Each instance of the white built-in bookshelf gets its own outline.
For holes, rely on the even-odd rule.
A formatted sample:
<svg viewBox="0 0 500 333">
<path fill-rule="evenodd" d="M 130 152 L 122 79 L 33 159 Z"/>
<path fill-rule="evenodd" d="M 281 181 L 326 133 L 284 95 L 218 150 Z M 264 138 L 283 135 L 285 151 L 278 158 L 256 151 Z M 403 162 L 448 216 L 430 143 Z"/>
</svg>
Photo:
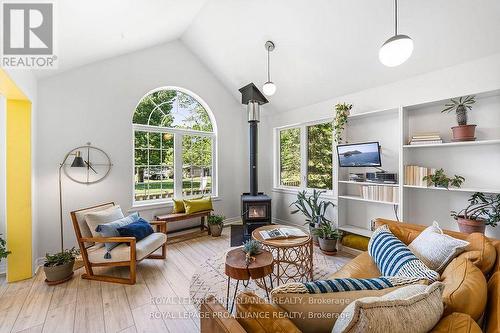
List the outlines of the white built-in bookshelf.
<svg viewBox="0 0 500 333">
<path fill-rule="evenodd" d="M 476 141 L 458 142 L 451 142 L 451 127 L 456 125 L 455 113 L 442 114 L 441 110 L 449 99 L 440 100 L 350 115 L 345 133 L 348 143 L 379 141 L 381 146 L 382 168 L 388 172 L 398 172 L 398 184 L 376 184 L 369 182 L 357 182 L 349 180 L 349 173 L 375 172 L 375 168 L 339 168 L 337 158 L 334 159 L 335 196 L 337 200 L 337 215 L 339 228 L 344 231 L 369 237 L 372 232 L 372 220 L 379 217 L 426 225 L 430 225 L 437 220 L 444 229 L 458 230 L 456 223 L 450 216 L 450 210 L 458 210 L 466 206 L 469 196 L 475 192 L 500 193 L 500 90 L 486 92 L 470 93 L 476 96 L 476 103 L 468 114 L 470 124 L 477 124 L 476 133 Z M 406 165 L 416 165 L 428 168 L 443 169 L 448 176 L 459 175 L 466 179 L 460 188 L 446 189 L 405 184 L 404 170 Z M 395 202 L 364 199 L 360 193 L 361 186 L 388 186 L 396 193 Z M 444 143 L 434 144 L 408 145 L 411 136 L 424 132 L 439 132 Z M 500 238 L 500 226 L 498 230 L 487 228 L 487 235 Z"/>
</svg>

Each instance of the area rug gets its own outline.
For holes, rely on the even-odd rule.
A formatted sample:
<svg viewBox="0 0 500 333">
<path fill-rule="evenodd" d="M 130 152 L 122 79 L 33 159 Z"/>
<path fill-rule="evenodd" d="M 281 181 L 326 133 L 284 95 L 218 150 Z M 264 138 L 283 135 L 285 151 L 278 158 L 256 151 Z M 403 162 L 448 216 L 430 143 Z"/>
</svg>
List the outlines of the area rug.
<svg viewBox="0 0 500 333">
<path fill-rule="evenodd" d="M 231 250 L 232 248 L 229 249 L 217 257 L 207 259 L 195 272 L 190 283 L 190 297 L 195 307 L 199 310 L 200 304 L 207 298 L 213 295 L 222 305 L 226 306 L 227 281 L 227 277 L 224 272 L 225 266 L 225 259 L 227 251 Z M 319 254 L 314 253 L 313 262 L 313 279 L 318 280 L 326 278 L 338 270 L 342 265 L 330 260 Z M 260 288 L 252 279 L 245 289 L 240 281 L 238 292 L 245 291 L 250 291 L 265 299 L 266 295 L 265 290 Z M 229 304 L 231 304 L 234 291 L 236 284 L 236 280 L 231 279 L 230 296 Z"/>
</svg>

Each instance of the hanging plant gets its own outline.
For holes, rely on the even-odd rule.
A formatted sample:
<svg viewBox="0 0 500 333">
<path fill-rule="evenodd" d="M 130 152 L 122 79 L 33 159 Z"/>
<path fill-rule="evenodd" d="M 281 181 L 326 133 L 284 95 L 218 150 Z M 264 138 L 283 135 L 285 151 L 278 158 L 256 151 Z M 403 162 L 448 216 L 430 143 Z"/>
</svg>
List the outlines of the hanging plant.
<svg viewBox="0 0 500 333">
<path fill-rule="evenodd" d="M 347 123 L 348 117 L 352 108 L 352 104 L 339 103 L 335 105 L 335 116 L 333 124 L 334 135 L 334 139 L 337 144 L 342 142 L 342 137 L 345 127 Z"/>
</svg>

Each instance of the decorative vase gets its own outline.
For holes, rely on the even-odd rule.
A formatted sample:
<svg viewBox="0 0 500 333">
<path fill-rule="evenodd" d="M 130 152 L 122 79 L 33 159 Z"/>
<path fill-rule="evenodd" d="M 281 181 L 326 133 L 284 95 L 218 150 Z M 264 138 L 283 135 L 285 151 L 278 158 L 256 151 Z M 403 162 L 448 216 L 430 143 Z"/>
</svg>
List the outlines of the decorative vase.
<svg viewBox="0 0 500 333">
<path fill-rule="evenodd" d="M 319 238 L 319 246 L 322 251 L 328 253 L 333 253 L 337 251 L 337 239 L 327 239 Z"/>
<path fill-rule="evenodd" d="M 66 279 L 72 275 L 73 274 L 74 260 L 71 261 L 66 263 L 62 265 L 54 266 L 44 266 L 44 270 L 46 277 L 47 281 L 51 282 L 58 281 L 62 281 Z"/>
<path fill-rule="evenodd" d="M 452 141 L 475 141 L 475 129 L 477 125 L 458 125 L 460 126 L 455 126 L 451 128 L 452 130 L 453 136 Z"/>
<path fill-rule="evenodd" d="M 469 234 L 474 233 L 479 233 L 484 234 L 485 232 L 486 225 L 484 220 L 474 220 L 466 219 L 462 216 L 459 216 L 457 220 L 460 232 Z"/>
<path fill-rule="evenodd" d="M 221 235 L 223 228 L 223 224 L 210 224 L 209 226 L 212 237 L 217 237 L 221 236 Z"/>
</svg>

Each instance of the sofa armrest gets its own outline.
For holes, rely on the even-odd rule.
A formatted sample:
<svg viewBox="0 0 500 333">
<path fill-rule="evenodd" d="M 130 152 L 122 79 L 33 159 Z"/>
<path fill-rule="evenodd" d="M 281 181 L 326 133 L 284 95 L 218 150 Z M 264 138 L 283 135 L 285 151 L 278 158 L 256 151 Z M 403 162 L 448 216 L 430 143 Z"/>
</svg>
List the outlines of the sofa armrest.
<svg viewBox="0 0 500 333">
<path fill-rule="evenodd" d="M 431 331 L 431 333 L 481 333 L 482 331 L 476 322 L 467 314 L 455 312 L 442 318 Z"/>
<path fill-rule="evenodd" d="M 232 315 L 212 296 L 202 303 L 200 313 L 200 329 L 201 333 L 217 333 L 221 332 L 228 333 L 247 333 L 244 329 Z"/>
</svg>

